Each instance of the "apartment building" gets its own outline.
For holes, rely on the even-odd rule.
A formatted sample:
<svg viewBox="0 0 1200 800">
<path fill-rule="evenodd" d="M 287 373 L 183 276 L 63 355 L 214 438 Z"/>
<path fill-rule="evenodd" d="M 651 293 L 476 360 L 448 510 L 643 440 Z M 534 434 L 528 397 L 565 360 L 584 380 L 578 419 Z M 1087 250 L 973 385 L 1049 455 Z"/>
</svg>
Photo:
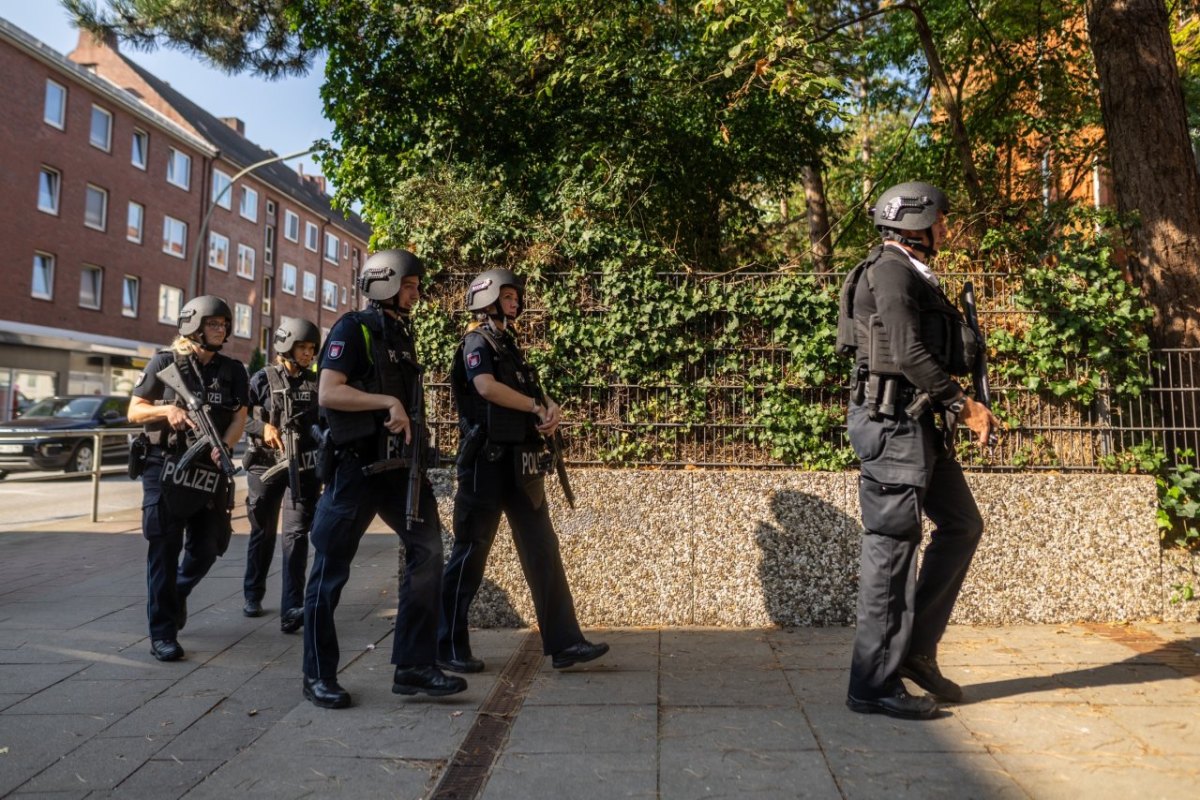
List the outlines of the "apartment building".
<svg viewBox="0 0 1200 800">
<path fill-rule="evenodd" d="M 144 362 L 173 338 L 180 306 L 197 293 L 224 297 L 235 312 L 233 336 L 225 351 L 246 363 L 256 350 L 269 356 L 271 333 L 282 316 L 304 316 L 327 330 L 340 314 L 360 304 L 353 285 L 371 232 L 358 218 L 333 211 L 321 178 L 298 174 L 246 137 L 242 121 L 212 115 L 121 54 L 116 45 L 82 33 L 77 48 L 65 57 L 0 18 L 0 98 L 6 117 L 0 129 L 0 232 L 7 244 L 0 266 L 11 299 L 0 310 L 0 420 L 24 402 L 54 393 L 127 392 Z"/>
</svg>

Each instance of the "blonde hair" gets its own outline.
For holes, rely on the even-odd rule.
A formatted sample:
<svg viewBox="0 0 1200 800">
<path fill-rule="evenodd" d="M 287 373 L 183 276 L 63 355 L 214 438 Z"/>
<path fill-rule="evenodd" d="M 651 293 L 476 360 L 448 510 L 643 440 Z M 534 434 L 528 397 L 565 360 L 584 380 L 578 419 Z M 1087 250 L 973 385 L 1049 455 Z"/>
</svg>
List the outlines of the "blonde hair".
<svg viewBox="0 0 1200 800">
<path fill-rule="evenodd" d="M 180 335 L 175 338 L 170 347 L 171 350 L 180 355 L 186 356 L 196 354 L 200 348 L 198 344 L 193 340 L 185 336 Z"/>
</svg>

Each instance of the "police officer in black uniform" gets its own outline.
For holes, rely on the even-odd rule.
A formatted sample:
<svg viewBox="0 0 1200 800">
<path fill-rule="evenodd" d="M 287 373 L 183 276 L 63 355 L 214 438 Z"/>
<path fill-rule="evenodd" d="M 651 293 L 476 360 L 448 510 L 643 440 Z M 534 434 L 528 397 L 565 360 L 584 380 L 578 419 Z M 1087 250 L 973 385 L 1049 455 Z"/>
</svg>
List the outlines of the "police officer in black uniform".
<svg viewBox="0 0 1200 800">
<path fill-rule="evenodd" d="M 967 396 L 953 375 L 969 373 L 977 342 L 928 265 L 946 237 L 947 200 L 943 192 L 928 183 L 907 182 L 885 190 L 871 214 L 884 241 L 851 275 L 844 290 L 839 330 L 839 347 L 850 327 L 858 380 L 848 414 L 849 439 L 861 463 L 859 495 L 865 533 L 862 540 L 857 620 L 847 703 L 853 711 L 922 720 L 937 715 L 937 701 L 959 702 L 962 688 L 942 675 L 937 664 L 937 649 L 983 530 L 982 519 L 954 452 L 953 431 L 958 421 L 968 426 L 983 447 L 998 422 L 986 407 Z M 922 533 L 922 513 L 936 526 L 916 573 L 916 554 Z M 909 679 L 933 695 L 916 697 L 908 693 L 901 677 Z"/>
<path fill-rule="evenodd" d="M 196 427 L 181 400 L 159 378 L 159 373 L 174 364 L 190 391 L 209 405 L 213 422 L 228 451 L 239 441 L 246 423 L 248 395 L 246 370 L 242 363 L 219 353 L 228 336 L 233 314 L 223 299 L 206 294 L 187 302 L 179 312 L 179 335 L 170 348 L 156 354 L 141 374 L 132 394 L 128 414 L 129 422 L 143 425 L 149 442 L 143 469 L 143 534 L 149 543 L 147 565 L 148 615 L 152 654 L 160 661 L 175 661 L 185 656 L 176 636 L 187 620 L 187 597 L 227 547 L 232 533 L 230 515 L 232 483 L 227 477 L 213 482 L 211 496 L 197 507 L 194 492 L 186 494 L 169 476 L 183 473 L 171 471 L 189 445 L 189 432 Z M 220 454 L 214 450 L 207 454 L 215 464 Z"/>
<path fill-rule="evenodd" d="M 245 430 L 250 443 L 244 461 L 248 474 L 247 513 L 250 529 L 244 585 L 244 615 L 255 618 L 263 614 L 262 601 L 273 556 L 282 505 L 283 529 L 283 558 L 280 626 L 284 633 L 296 632 L 303 623 L 304 589 L 308 550 L 308 538 L 319 489 L 314 470 L 316 443 L 310 431 L 317 422 L 317 382 L 313 364 L 320 345 L 320 331 L 313 322 L 300 318 L 284 317 L 273 336 L 277 364 L 266 366 L 249 379 L 250 411 Z M 295 440 L 296 452 L 288 452 L 284 438 Z M 291 486 L 292 480 L 298 482 L 295 493 Z"/>
<path fill-rule="evenodd" d="M 440 697 L 466 690 L 466 680 L 444 674 L 435 664 L 443 550 L 435 498 L 428 480 L 422 482 L 421 519 L 406 527 L 406 469 L 397 468 L 367 474 L 373 466 L 404 459 L 402 444 L 411 443 L 411 402 L 421 374 L 416 359 L 410 311 L 419 297 L 423 263 L 407 250 L 385 250 L 371 256 L 364 265 L 358 286 L 370 301 L 368 309 L 343 315 L 331 330 L 320 360 L 319 403 L 337 451 L 336 466 L 318 503 L 311 535 L 314 559 L 305 597 L 304 636 L 304 696 L 319 707 L 340 708 L 350 705 L 350 696 L 336 681 L 339 653 L 333 615 L 362 535 L 377 513 L 402 538 L 407 563 L 399 594 L 392 660 L 395 665 L 393 692 L 408 695 L 420 692 Z"/>
<path fill-rule="evenodd" d="M 467 292 L 467 307 L 476 318 L 455 355 L 451 381 L 460 416 L 461 440 L 453 521 L 455 541 L 443 578 L 443 606 L 438 645 L 439 665 L 452 672 L 481 672 L 485 663 L 471 653 L 467 623 L 469 608 L 481 584 L 486 562 L 503 512 L 509 521 L 526 582 L 530 588 L 545 652 L 557 669 L 596 659 L 608 651 L 608 644 L 588 642 L 581 632 L 544 493 L 544 476 L 551 466 L 542 436 L 552 436 L 561 419 L 560 407 L 542 393 L 509 327 L 523 307 L 524 282 L 507 269 L 492 269 L 476 277 Z"/>
</svg>

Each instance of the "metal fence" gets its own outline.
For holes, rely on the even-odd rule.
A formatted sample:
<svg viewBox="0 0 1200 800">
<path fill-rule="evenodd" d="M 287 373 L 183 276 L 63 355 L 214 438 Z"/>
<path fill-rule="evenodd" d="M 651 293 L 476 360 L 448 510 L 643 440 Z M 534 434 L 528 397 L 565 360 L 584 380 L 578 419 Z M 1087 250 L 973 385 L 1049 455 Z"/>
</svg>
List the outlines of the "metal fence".
<svg viewBox="0 0 1200 800">
<path fill-rule="evenodd" d="M 573 464 L 656 467 L 781 468 L 792 464 L 772 454 L 761 413 L 753 413 L 772 386 L 755 382 L 750 376 L 769 370 L 782 375 L 795 368 L 786 344 L 772 344 L 771 332 L 746 326 L 734 344 L 709 348 L 687 365 L 685 382 L 650 385 L 585 385 L 571 397 L 558 398 L 566 410 L 567 459 Z M 1200 350 L 1170 350 L 1151 353 L 1144 368 L 1154 377 L 1153 388 L 1134 400 L 1118 401 L 1107 383 L 1099 388 L 1094 402 L 1086 406 L 1023 387 L 992 382 L 996 408 L 1013 422 L 987 454 L 967 447 L 963 431 L 963 461 L 973 469 L 1098 471 L 1109 458 L 1147 443 L 1178 453 L 1183 447 L 1200 452 L 1200 401 L 1195 377 L 1200 375 Z M 1021 278 L 1011 273 L 977 272 L 942 275 L 947 294 L 954 297 L 965 280 L 973 281 L 980 306 L 979 317 L 984 333 L 1002 327 L 1017 328 L 1031 311 L 1017 307 L 1014 300 Z M 454 448 L 458 429 L 448 386 L 442 376 L 429 387 L 430 419 L 443 450 Z M 669 287 L 685 281 L 714 281 L 723 288 L 739 283 L 765 287 L 785 277 L 795 279 L 796 273 L 743 273 L 721 274 L 668 273 L 655 276 Z M 838 388 L 797 388 L 787 393 L 844 420 L 848 391 Z M 535 348 L 546 334 L 546 313 L 531 289 L 522 323 L 524 344 Z M 602 318 L 605 308 L 596 300 L 600 275 L 579 289 L 579 311 Z M 722 324 L 720 313 L 710 315 L 689 332 L 698 338 L 716 337 Z M 832 425 L 823 443 L 836 448 L 848 448 L 844 425 Z M 831 292 L 844 280 L 841 273 L 806 274 Z M 446 288 L 441 307 L 461 311 L 460 293 Z M 463 287 L 472 276 L 442 276 L 443 287 Z M 559 278 L 542 275 L 542 285 Z"/>
</svg>

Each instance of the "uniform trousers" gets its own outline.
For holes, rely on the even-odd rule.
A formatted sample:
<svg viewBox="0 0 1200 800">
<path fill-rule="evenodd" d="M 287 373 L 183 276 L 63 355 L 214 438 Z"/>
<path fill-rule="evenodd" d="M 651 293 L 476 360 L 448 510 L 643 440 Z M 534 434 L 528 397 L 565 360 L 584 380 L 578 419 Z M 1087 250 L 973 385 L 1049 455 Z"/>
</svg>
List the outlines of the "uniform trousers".
<svg viewBox="0 0 1200 800">
<path fill-rule="evenodd" d="M 163 456 L 162 451 L 152 451 L 147 459 L 142 477 L 143 489 L 142 528 L 148 543 L 147 570 L 147 609 L 150 635 L 152 639 L 177 639 L 176 620 L 186 598 L 228 546 L 232 532 L 229 514 L 223 505 L 217 508 L 206 508 L 188 517 L 180 517 L 172 514 L 166 504 L 161 487 Z"/>
<path fill-rule="evenodd" d="M 858 489 L 864 529 L 861 551 L 857 620 L 848 693 L 856 699 L 871 700 L 892 694 L 899 685 L 899 666 L 912 654 L 934 658 L 982 533 L 983 522 L 960 465 L 942 444 L 930 413 L 920 421 L 892 420 L 870 421 L 852 408 L 850 418 L 851 439 L 863 461 Z M 936 526 L 917 569 L 917 552 L 921 543 L 923 514 Z M 891 482 L 887 477 L 925 477 L 919 482 Z"/>
<path fill-rule="evenodd" d="M 399 588 L 392 657 L 394 665 L 425 666 L 435 664 L 443 550 L 436 501 L 429 481 L 423 481 L 420 510 L 423 521 L 415 522 L 411 531 L 406 529 L 405 505 L 406 501 L 405 470 L 394 470 L 367 477 L 362 474 L 363 462 L 351 451 L 340 456 L 335 473 L 318 501 L 310 535 L 314 558 L 305 593 L 304 610 L 304 674 L 313 679 L 335 679 L 340 656 L 334 614 L 362 536 L 376 515 L 398 534 L 404 546 L 406 569 Z"/>
<path fill-rule="evenodd" d="M 293 609 L 303 607 L 308 551 L 308 532 L 313 520 L 316 503 L 316 486 L 304 488 L 308 493 L 304 501 L 293 505 L 287 472 L 276 473 L 266 484 L 261 480 L 266 467 L 254 467 L 247 472 L 247 514 L 250 527 L 244 588 L 245 600 L 261 601 L 265 594 L 266 582 L 273 556 L 282 512 L 282 571 L 281 614 Z"/>
<path fill-rule="evenodd" d="M 472 463 L 459 468 L 453 518 L 454 545 L 443 576 L 442 615 L 438 639 L 438 653 L 444 659 L 464 659 L 471 656 L 468 628 L 469 609 L 482 583 L 486 563 L 503 513 L 508 520 L 524 576 L 531 593 L 545 654 L 554 654 L 584 640 L 563 565 L 557 537 L 552 525 L 546 499 L 536 506 L 518 483 L 514 457 L 510 448 L 505 448 L 497 461 L 488 461 L 482 453 Z"/>
</svg>

